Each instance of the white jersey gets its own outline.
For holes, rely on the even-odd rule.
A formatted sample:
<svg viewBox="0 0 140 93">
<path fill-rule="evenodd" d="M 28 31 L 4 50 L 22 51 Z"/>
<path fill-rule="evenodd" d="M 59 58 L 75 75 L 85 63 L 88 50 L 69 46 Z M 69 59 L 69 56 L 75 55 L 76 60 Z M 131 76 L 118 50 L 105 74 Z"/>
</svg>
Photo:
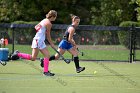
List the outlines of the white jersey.
<svg viewBox="0 0 140 93">
<path fill-rule="evenodd" d="M 35 39 L 43 41 L 45 40 L 46 30 L 47 32 L 46 23 L 47 19 L 43 19 L 39 24 L 35 26 L 36 32 L 37 30 L 35 37 L 32 39 Z"/>
<path fill-rule="evenodd" d="M 46 25 L 47 21 L 47 19 L 43 19 L 39 24 L 35 26 L 36 32 L 37 30 L 35 37 L 33 39 L 31 48 L 35 48 L 42 49 L 46 48 L 46 45 L 44 41 L 45 41 L 45 37 L 47 29 L 46 27 L 47 23 Z"/>
</svg>

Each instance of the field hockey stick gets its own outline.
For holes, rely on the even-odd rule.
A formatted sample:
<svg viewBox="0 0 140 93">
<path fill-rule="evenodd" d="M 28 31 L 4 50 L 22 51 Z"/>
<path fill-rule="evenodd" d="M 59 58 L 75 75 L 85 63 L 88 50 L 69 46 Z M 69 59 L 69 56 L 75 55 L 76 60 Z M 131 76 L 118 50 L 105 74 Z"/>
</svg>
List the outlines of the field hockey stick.
<svg viewBox="0 0 140 93">
<path fill-rule="evenodd" d="M 62 59 L 63 60 L 68 64 L 71 62 L 69 59 L 65 59 L 61 54 L 60 52 L 55 49 L 55 48 L 51 46 L 53 50 L 57 52 Z M 46 41 L 50 44 L 47 39 Z"/>
<path fill-rule="evenodd" d="M 81 53 L 82 56 L 84 56 L 84 53 L 77 48 L 78 52 Z"/>
<path fill-rule="evenodd" d="M 68 64 L 70 63 L 70 60 L 69 59 L 65 59 L 60 53 L 61 52 L 59 52 L 53 47 L 52 47 L 59 55 L 62 59 L 63 60 Z"/>
<path fill-rule="evenodd" d="M 80 54 L 81 53 L 82 56 L 84 56 L 84 53 L 82 52 L 77 48 L 77 50 Z M 72 56 L 72 62 L 74 59 L 73 54 Z"/>
</svg>

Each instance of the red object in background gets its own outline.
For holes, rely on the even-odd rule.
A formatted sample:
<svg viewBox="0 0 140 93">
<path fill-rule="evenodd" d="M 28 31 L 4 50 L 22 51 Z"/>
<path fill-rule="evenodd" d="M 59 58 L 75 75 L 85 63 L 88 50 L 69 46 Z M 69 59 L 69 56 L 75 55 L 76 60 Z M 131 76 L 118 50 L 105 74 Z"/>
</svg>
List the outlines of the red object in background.
<svg viewBox="0 0 140 93">
<path fill-rule="evenodd" d="M 3 45 L 8 45 L 8 39 L 4 39 L 4 43 L 6 44 Z"/>
<path fill-rule="evenodd" d="M 2 39 L 4 38 L 0 39 L 0 44 L 6 46 L 4 45 L 8 45 L 8 39 Z"/>
<path fill-rule="evenodd" d="M 86 41 L 89 42 L 89 39 L 87 37 Z"/>
<path fill-rule="evenodd" d="M 84 37 L 81 38 L 82 42 L 84 42 Z"/>
</svg>

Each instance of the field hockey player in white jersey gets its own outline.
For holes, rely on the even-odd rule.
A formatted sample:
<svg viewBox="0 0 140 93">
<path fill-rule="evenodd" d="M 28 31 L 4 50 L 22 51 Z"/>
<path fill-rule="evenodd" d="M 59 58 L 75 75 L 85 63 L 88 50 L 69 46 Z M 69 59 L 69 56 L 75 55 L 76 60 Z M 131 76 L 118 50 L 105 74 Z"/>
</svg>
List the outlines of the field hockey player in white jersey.
<svg viewBox="0 0 140 93">
<path fill-rule="evenodd" d="M 51 39 L 51 35 L 50 34 L 52 26 L 52 23 L 51 22 L 56 20 L 57 14 L 58 13 L 54 10 L 50 10 L 48 13 L 47 15 L 46 13 L 46 18 L 41 21 L 40 23 L 35 26 L 36 34 L 34 38 L 33 39 L 31 49 L 32 47 L 32 55 L 24 53 L 22 53 L 16 50 L 13 54 L 12 53 L 11 59 L 14 59 L 18 57 L 21 58 L 29 60 L 35 61 L 39 52 L 40 51 L 44 56 L 44 72 L 43 74 L 47 76 L 54 76 L 55 74 L 50 72 L 49 69 L 49 59 L 50 55 L 45 43 L 45 39 L 47 39 L 52 48 L 53 46 L 54 48 L 54 45 Z"/>
</svg>

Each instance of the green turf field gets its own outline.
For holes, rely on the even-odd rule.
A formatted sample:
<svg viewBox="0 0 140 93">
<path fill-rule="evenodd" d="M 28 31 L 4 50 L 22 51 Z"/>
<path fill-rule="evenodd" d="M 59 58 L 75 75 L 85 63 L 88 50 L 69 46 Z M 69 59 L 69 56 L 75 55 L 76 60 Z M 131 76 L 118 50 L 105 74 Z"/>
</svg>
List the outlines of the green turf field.
<svg viewBox="0 0 140 93">
<path fill-rule="evenodd" d="M 140 93 L 140 64 L 139 62 L 133 63 L 131 64 L 127 62 L 129 55 L 129 50 L 125 48 L 122 46 L 80 46 L 79 48 L 83 51 L 85 55 L 84 56 L 80 56 L 79 55 L 80 59 L 99 60 L 123 60 L 126 62 L 107 62 L 109 61 L 102 62 L 96 61 L 92 62 L 88 61 L 83 61 L 81 62 L 81 66 L 85 66 L 86 70 L 85 71 L 78 74 L 76 72 L 74 67 L 74 63 L 67 64 L 62 61 L 52 61 L 50 64 L 50 70 L 56 74 L 54 77 L 46 77 L 42 75 L 42 71 L 43 69 L 39 66 L 39 62 L 38 60 L 33 62 L 31 61 L 23 60 L 11 61 L 5 66 L 0 65 L 0 93 Z M 18 50 L 25 53 L 30 53 L 31 55 L 31 50 L 30 45 L 15 45 L 15 50 L 17 49 Z M 48 47 L 50 54 L 51 55 L 55 53 L 56 52 L 49 47 Z M 71 58 L 70 54 L 66 53 L 64 56 L 67 58 Z M 140 51 L 138 51 L 136 56 L 140 59 Z M 11 52 L 12 48 L 10 44 L 8 47 Z M 43 57 L 40 53 L 37 57 Z M 93 72 L 97 71 L 97 73 Z"/>
<path fill-rule="evenodd" d="M 56 73 L 56 76 L 52 77 L 47 77 L 42 75 L 42 69 L 39 65 L 39 61 L 31 62 L 33 61 L 19 60 L 17 61 L 11 61 L 5 66 L 0 65 L 0 93 L 140 93 L 140 63 L 132 63 L 132 64 L 124 62 L 114 62 L 116 63 L 110 62 L 81 62 L 81 66 L 85 66 L 86 70 L 85 71 L 78 74 L 75 72 L 74 63 L 67 64 L 62 61 L 52 61 L 50 64 L 50 70 L 55 73 Z M 94 71 L 98 72 L 94 74 Z"/>
<path fill-rule="evenodd" d="M 115 60 L 128 61 L 129 59 L 129 50 L 124 47 L 125 46 L 117 45 L 84 45 L 82 46 L 80 45 L 78 46 L 81 51 L 84 52 L 84 56 L 81 56 L 79 53 L 80 59 L 91 60 Z M 15 50 L 19 50 L 21 52 L 27 53 L 31 54 L 32 50 L 31 51 L 31 46 L 29 45 L 15 45 Z M 136 58 L 140 60 L 140 50 L 139 50 L 137 51 L 136 52 Z M 50 50 L 50 55 L 55 54 L 55 52 L 52 48 L 48 47 L 49 52 Z M 69 53 L 65 53 L 64 56 L 67 58 L 71 58 L 71 55 Z M 9 48 L 10 52 L 12 51 L 12 45 L 9 44 L 8 46 L 5 46 Z M 39 53 L 38 57 L 42 57 L 42 54 Z M 57 46 L 56 47 L 57 49 Z"/>
</svg>

